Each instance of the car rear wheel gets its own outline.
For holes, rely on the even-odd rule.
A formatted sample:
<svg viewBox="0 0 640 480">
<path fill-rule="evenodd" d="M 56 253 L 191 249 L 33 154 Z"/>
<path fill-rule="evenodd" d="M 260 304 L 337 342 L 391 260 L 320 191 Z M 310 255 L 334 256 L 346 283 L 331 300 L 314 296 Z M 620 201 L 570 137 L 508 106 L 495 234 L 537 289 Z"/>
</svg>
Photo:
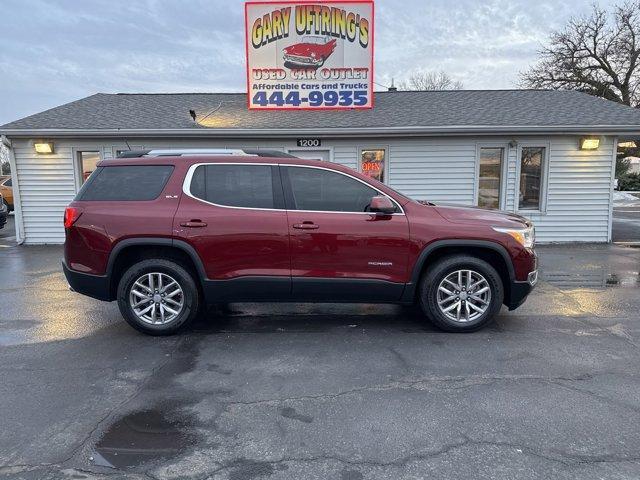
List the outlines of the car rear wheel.
<svg viewBox="0 0 640 480">
<path fill-rule="evenodd" d="M 191 274 L 181 265 L 171 261 L 160 259 L 150 259 L 136 263 L 126 271 L 120 279 L 117 295 L 118 303 L 121 313 L 127 322 L 134 328 L 144 333 L 152 335 L 171 335 L 187 325 L 197 316 L 200 306 L 200 296 L 198 288 Z"/>
<path fill-rule="evenodd" d="M 479 258 L 461 255 L 445 257 L 428 268 L 421 281 L 419 293 L 419 303 L 425 315 L 437 326 L 445 331 L 456 332 L 469 332 L 478 330 L 491 322 L 499 311 L 503 302 L 504 294 L 504 288 L 500 276 L 492 266 Z"/>
</svg>

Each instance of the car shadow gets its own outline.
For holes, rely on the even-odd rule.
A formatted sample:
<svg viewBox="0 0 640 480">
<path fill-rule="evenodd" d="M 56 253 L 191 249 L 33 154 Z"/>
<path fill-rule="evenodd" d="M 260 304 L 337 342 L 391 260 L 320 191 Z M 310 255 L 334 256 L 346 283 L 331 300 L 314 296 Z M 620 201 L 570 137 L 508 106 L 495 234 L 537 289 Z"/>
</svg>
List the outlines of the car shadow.
<svg viewBox="0 0 640 480">
<path fill-rule="evenodd" d="M 336 304 L 325 305 L 319 304 L 268 304 L 233 304 L 211 308 L 207 313 L 188 328 L 188 332 L 198 334 L 243 333 L 284 333 L 288 332 L 307 333 L 329 332 L 335 330 L 387 330 L 407 333 L 438 332 L 416 308 L 386 305 Z"/>
</svg>

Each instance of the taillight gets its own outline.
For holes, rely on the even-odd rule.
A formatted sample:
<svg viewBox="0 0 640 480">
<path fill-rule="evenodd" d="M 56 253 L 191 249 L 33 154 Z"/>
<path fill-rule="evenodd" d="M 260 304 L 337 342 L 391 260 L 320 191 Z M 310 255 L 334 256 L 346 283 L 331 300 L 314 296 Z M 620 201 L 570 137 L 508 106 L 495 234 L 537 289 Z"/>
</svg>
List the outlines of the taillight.
<svg viewBox="0 0 640 480">
<path fill-rule="evenodd" d="M 73 207 L 66 207 L 64 215 L 64 228 L 66 229 L 71 228 L 81 215 L 81 210 L 77 208 Z"/>
</svg>

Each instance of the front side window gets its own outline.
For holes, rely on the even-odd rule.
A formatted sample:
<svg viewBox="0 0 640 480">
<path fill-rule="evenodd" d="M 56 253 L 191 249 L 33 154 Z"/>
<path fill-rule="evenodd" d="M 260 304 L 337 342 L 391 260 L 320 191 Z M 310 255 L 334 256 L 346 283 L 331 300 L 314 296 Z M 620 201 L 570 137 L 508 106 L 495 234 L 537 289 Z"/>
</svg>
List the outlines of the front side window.
<svg viewBox="0 0 640 480">
<path fill-rule="evenodd" d="M 384 183 L 386 175 L 385 170 L 386 157 L 384 149 L 369 149 L 361 151 L 361 161 L 360 165 L 362 174 Z"/>
<path fill-rule="evenodd" d="M 7 179 L 4 183 L 4 186 L 11 187 L 12 187 L 12 179 L 11 178 Z"/>
<path fill-rule="evenodd" d="M 312 168 L 288 167 L 288 174 L 293 195 L 294 206 L 296 210 L 338 212 L 367 212 L 373 196 L 381 195 L 378 191 L 351 177 L 332 171 Z"/>
<path fill-rule="evenodd" d="M 199 165 L 193 173 L 190 189 L 191 194 L 197 198 L 222 206 L 273 209 L 274 207 L 274 195 L 272 167 L 267 165 L 212 165 Z"/>
<path fill-rule="evenodd" d="M 546 150 L 545 147 L 523 147 L 521 153 L 519 192 L 519 209 L 524 210 L 541 210 L 543 171 Z"/>
<path fill-rule="evenodd" d="M 486 148 L 482 147 L 480 151 L 479 180 L 478 199 L 478 206 L 482 208 L 493 209 L 500 209 L 501 184 L 503 155 L 504 148 Z"/>
<path fill-rule="evenodd" d="M 171 175 L 174 167 L 169 165 L 147 166 L 121 166 L 99 167 L 85 184 L 78 194 L 77 199 L 84 201 L 144 201 L 153 200 L 159 196 Z"/>
</svg>

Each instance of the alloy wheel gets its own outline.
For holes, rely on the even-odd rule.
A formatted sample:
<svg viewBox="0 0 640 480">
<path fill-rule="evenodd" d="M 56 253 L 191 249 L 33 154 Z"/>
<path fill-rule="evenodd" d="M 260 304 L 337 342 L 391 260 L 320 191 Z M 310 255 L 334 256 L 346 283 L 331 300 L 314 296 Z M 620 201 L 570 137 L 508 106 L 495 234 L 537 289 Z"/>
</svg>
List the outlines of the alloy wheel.
<svg viewBox="0 0 640 480">
<path fill-rule="evenodd" d="M 164 325 L 170 323 L 178 317 L 184 308 L 184 294 L 181 286 L 174 278 L 164 273 L 152 272 L 140 276 L 133 284 L 130 290 L 129 299 L 130 306 L 136 316 L 145 323 L 155 325 Z"/>
<path fill-rule="evenodd" d="M 437 303 L 441 313 L 450 320 L 459 323 L 467 323 L 472 322 L 484 314 L 490 306 L 491 300 L 491 288 L 485 277 L 476 271 L 470 270 L 458 270 L 447 275 L 439 284 L 437 294 Z"/>
</svg>

